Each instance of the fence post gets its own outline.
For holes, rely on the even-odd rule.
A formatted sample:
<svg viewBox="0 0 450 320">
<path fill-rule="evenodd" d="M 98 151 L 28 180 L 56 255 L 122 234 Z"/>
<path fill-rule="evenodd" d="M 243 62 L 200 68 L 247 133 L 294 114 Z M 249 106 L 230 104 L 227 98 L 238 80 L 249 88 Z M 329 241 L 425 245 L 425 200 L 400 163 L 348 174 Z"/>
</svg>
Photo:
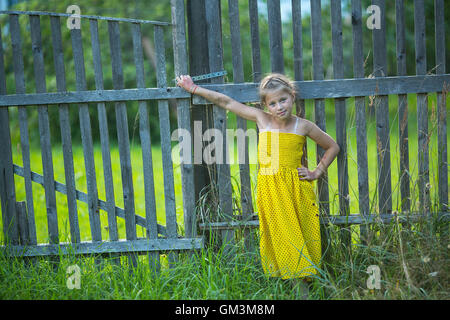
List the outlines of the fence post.
<svg viewBox="0 0 450 320">
<path fill-rule="evenodd" d="M 205 5 L 205 0 L 197 0 L 195 1 L 187 0 L 187 17 L 188 33 L 189 53 L 189 74 L 196 75 L 209 73 L 209 59 L 207 41 L 207 31 Z M 191 105 L 191 127 L 193 127 L 193 137 L 202 137 L 205 131 L 213 128 L 213 111 L 211 105 Z M 208 173 L 210 169 L 212 173 L 217 170 L 211 170 L 214 165 L 209 165 L 205 163 L 203 158 L 195 160 L 194 154 L 194 173 L 195 203 L 198 203 L 202 190 L 206 187 L 211 185 L 211 180 L 216 180 L 216 178 Z M 197 121 L 201 121 L 201 131 L 195 132 L 197 129 L 193 123 Z M 194 141 L 194 152 L 196 143 L 200 144 L 203 149 L 203 139 L 199 139 L 202 141 Z M 212 199 L 210 192 L 205 194 L 208 198 L 207 203 L 211 203 Z M 201 164 L 197 163 L 200 159 Z M 204 154 L 201 151 L 200 155 Z"/>
<path fill-rule="evenodd" d="M 226 116 L 226 111 L 221 107 L 214 105 L 214 125 L 215 129 L 219 130 L 224 138 L 225 143 L 220 146 L 216 146 L 215 150 L 216 154 L 221 153 L 222 157 L 221 163 L 217 163 L 217 183 L 220 209 L 222 217 L 227 221 L 231 220 L 233 214 L 232 209 L 232 190 L 230 174 L 230 168 L 227 162 L 226 139 L 226 129 L 227 125 Z M 220 1 L 214 0 L 206 1 L 206 19 L 208 27 L 208 39 L 209 61 L 211 72 L 216 72 L 223 69 L 222 35 L 221 24 L 221 12 Z M 222 242 L 225 246 L 228 251 L 228 244 L 232 243 L 234 239 L 234 230 L 221 230 Z M 213 79 L 212 83 L 223 83 L 223 77 Z M 216 159 L 220 158 L 219 155 Z"/>
<path fill-rule="evenodd" d="M 9 121 L 9 112 L 8 107 L 0 107 L 0 145 L 2 146 L 2 150 L 0 153 L 0 194 L 2 210 L 3 231 L 6 245 L 8 238 L 12 241 L 17 238 L 18 233 L 15 205 L 15 189 L 13 167 Z M 0 30 L 0 95 L 6 95 L 6 83 L 2 42 L 1 29 Z"/>
<path fill-rule="evenodd" d="M 185 28 L 185 19 L 184 0 L 171 0 L 171 8 L 173 28 L 174 67 L 176 76 L 188 73 L 187 62 L 186 31 Z M 194 237 L 197 233 L 196 228 L 195 205 L 195 196 L 192 190 L 194 190 L 194 175 L 192 157 L 186 160 L 184 155 L 181 165 L 182 184 L 185 237 L 190 238 Z M 178 128 L 187 130 L 188 132 L 192 132 L 191 128 L 190 113 L 190 99 L 177 99 Z"/>
</svg>

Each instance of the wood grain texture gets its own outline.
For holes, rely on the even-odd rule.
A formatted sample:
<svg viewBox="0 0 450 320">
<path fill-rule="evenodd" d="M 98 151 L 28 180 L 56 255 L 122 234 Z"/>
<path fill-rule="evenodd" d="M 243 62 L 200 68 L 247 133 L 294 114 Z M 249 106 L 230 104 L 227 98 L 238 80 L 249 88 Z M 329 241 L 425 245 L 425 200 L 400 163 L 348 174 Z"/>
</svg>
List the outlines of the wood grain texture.
<svg viewBox="0 0 450 320">
<path fill-rule="evenodd" d="M 172 33 L 173 37 L 175 76 L 188 74 L 188 62 L 186 38 L 184 2 L 184 0 L 171 0 L 172 24 L 176 31 Z M 194 237 L 197 233 L 196 227 L 195 204 L 195 196 L 190 190 L 195 190 L 192 152 L 190 161 L 183 161 L 181 164 L 182 186 L 183 194 L 183 207 L 185 234 L 186 237 Z M 186 92 L 182 93 L 188 95 L 183 99 L 177 100 L 177 123 L 179 129 L 184 129 L 191 133 L 190 94 Z M 172 89 L 166 87 L 165 91 L 171 91 Z M 183 89 L 177 88 L 183 91 Z"/>
<path fill-rule="evenodd" d="M 267 8 L 269 31 L 269 42 L 270 52 L 271 68 L 272 72 L 280 73 L 284 73 L 284 66 L 283 43 L 282 29 L 281 18 L 280 1 L 276 0 L 267 0 Z"/>
<path fill-rule="evenodd" d="M 123 196 L 125 215 L 125 226 L 126 236 L 128 240 L 133 240 L 137 239 L 135 213 L 135 201 L 130 150 L 129 132 L 127 116 L 127 109 L 126 102 L 115 102 L 115 107 L 116 123 L 120 162 L 121 170 Z M 113 89 L 124 89 L 123 69 L 122 62 L 119 23 L 115 21 L 108 21 L 108 28 L 112 69 Z M 131 253 L 129 256 L 130 261 L 133 266 L 137 266 L 137 256 Z"/>
<path fill-rule="evenodd" d="M 378 206 L 380 212 L 392 212 L 392 197 L 390 150 L 389 127 L 389 108 L 387 95 L 380 95 L 375 97 L 376 132 L 377 134 L 377 151 L 378 175 L 377 182 Z M 373 75 L 376 77 L 387 77 L 387 59 L 386 36 L 386 29 L 385 12 L 386 8 L 384 0 L 373 0 L 372 4 L 377 5 L 380 9 L 380 29 L 374 28 L 372 31 L 373 53 Z"/>
<path fill-rule="evenodd" d="M 17 227 L 17 223 L 14 218 L 16 215 L 16 205 L 15 185 L 13 169 L 13 165 L 9 119 L 9 108 L 0 108 L 0 144 L 2 147 L 2 151 L 0 154 L 0 198 L 2 210 L 2 222 L 5 245 L 10 239 L 17 239 L 16 233 L 18 232 Z M 4 57 L 1 27 L 0 25 L 0 96 L 7 94 L 6 81 L 6 77 L 4 63 Z"/>
<path fill-rule="evenodd" d="M 34 210 L 33 191 L 31 179 L 31 172 L 30 149 L 28 123 L 27 109 L 23 107 L 18 107 L 18 114 L 20 133 L 20 140 L 24 173 L 24 178 L 26 198 L 30 237 L 31 243 L 37 243 L 35 219 Z M 24 68 L 24 64 L 22 52 L 22 42 L 18 15 L 14 14 L 9 15 L 10 24 L 11 46 L 12 46 L 14 75 L 15 79 L 16 94 L 26 94 Z M 16 233 L 17 228 L 15 227 L 16 223 L 14 222 L 12 230 Z M 2 101 L 6 97 L 2 97 Z"/>
<path fill-rule="evenodd" d="M 346 118 L 346 100 L 341 98 L 335 100 L 336 141 L 340 148 L 340 152 L 337 156 L 338 178 L 339 206 L 339 214 L 346 217 L 350 212 L 349 189 L 347 141 Z M 334 78 L 339 79 L 344 77 L 344 65 L 342 32 L 341 1 L 339 0 L 332 0 L 330 9 L 331 11 L 331 20 L 333 71 Z M 351 239 L 351 235 L 347 228 L 343 228 L 341 231 L 341 238 L 343 243 L 348 247 L 350 247 Z"/>
<path fill-rule="evenodd" d="M 439 206 L 441 211 L 448 211 L 448 157 L 448 148 L 447 117 L 446 96 L 447 92 L 443 93 L 437 92 L 437 110 L 438 152 L 438 180 Z M 438 74 L 442 74 L 446 73 L 445 33 L 444 0 L 435 0 L 435 41 L 436 63 L 437 67 L 436 72 Z"/>
<path fill-rule="evenodd" d="M 94 156 L 94 152 L 92 135 L 92 131 L 88 104 L 82 102 L 79 106 L 79 116 L 84 160 L 87 186 L 88 206 L 89 217 L 92 241 L 101 241 L 101 229 L 99 213 L 98 198 L 98 194 Z M 77 91 L 83 91 L 87 90 L 84 55 L 83 51 L 81 29 L 70 29 L 71 36 L 76 80 L 76 87 Z"/>
<path fill-rule="evenodd" d="M 293 81 L 299 94 L 298 99 L 312 99 L 341 98 L 380 95 L 439 92 L 444 90 L 444 83 L 450 83 L 450 75 L 445 74 L 441 75 L 413 76 L 405 76 L 377 78 L 325 80 Z M 158 88 L 110 90 L 93 90 L 81 92 L 62 92 L 19 94 L 10 94 L 3 96 L 0 102 L 0 106 L 28 106 L 66 103 L 70 105 L 77 103 L 152 100 L 171 99 L 169 98 L 189 100 L 190 94 L 183 89 L 176 87 L 169 87 L 165 88 Z M 206 88 L 224 93 L 241 102 L 259 102 L 258 83 L 228 84 L 209 84 L 201 85 Z M 205 104 L 206 100 L 197 95 L 192 98 L 192 104 Z"/>
<path fill-rule="evenodd" d="M 367 153 L 367 138 L 365 97 L 355 97 L 355 115 L 356 129 L 357 151 L 358 177 L 358 193 L 359 197 L 358 201 L 360 214 L 367 216 L 370 212 L 369 183 L 369 177 Z M 353 77 L 363 79 L 364 75 L 363 33 L 361 3 L 359 0 L 352 0 L 352 27 L 353 49 Z M 367 226 L 361 224 L 360 229 L 360 236 L 364 244 L 368 234 Z"/>
<path fill-rule="evenodd" d="M 399 181 L 400 179 L 401 206 L 402 212 L 409 212 L 411 209 L 410 188 L 409 169 L 409 150 L 408 127 L 408 110 L 407 95 L 403 94 L 398 96 L 398 108 L 399 146 L 400 166 Z M 400 76 L 406 76 L 406 47 L 405 28 L 404 5 L 404 0 L 396 0 L 396 34 L 397 44 L 396 48 L 397 54 L 397 74 Z"/>
<path fill-rule="evenodd" d="M 203 238 L 184 238 L 180 239 L 145 239 L 127 240 L 92 242 L 70 243 L 64 243 L 49 245 L 41 245 L 27 246 L 17 245 L 5 247 L 1 245 L 0 250 L 11 256 L 20 257 L 43 256 L 56 256 L 61 254 L 66 255 L 96 255 L 116 253 L 127 254 L 125 253 L 141 254 L 153 251 L 160 251 L 169 252 L 183 250 L 190 250 L 201 249 L 203 246 Z"/>
<path fill-rule="evenodd" d="M 323 80 L 324 78 L 323 72 L 322 43 L 322 29 L 321 6 L 321 1 L 310 0 L 311 12 L 311 35 L 312 47 L 313 79 L 316 80 Z M 329 194 L 327 170 L 317 181 L 317 183 L 319 202 L 319 210 L 324 214 L 329 215 L 330 211 L 329 204 Z M 326 132 L 325 101 L 324 99 L 316 99 L 314 102 L 314 120 L 317 126 L 322 130 Z M 316 144 L 316 163 L 319 164 L 325 152 L 323 148 Z"/>
<path fill-rule="evenodd" d="M 102 160 L 103 166 L 107 213 L 108 219 L 108 225 L 109 239 L 114 241 L 118 239 L 118 229 L 115 211 L 115 198 L 112 169 L 110 147 L 108 122 L 106 108 L 104 101 L 97 104 L 98 119 L 99 123 L 100 139 L 102 154 Z M 100 41 L 98 33 L 98 21 L 91 18 L 90 23 L 91 43 L 94 69 L 96 90 L 100 90 L 104 89 L 103 78 L 103 72 L 101 60 Z"/>
<path fill-rule="evenodd" d="M 247 217 L 253 212 L 252 193 L 251 186 L 249 160 L 249 155 L 248 151 L 249 147 L 249 140 L 247 135 L 244 139 L 238 139 L 237 143 L 238 145 L 239 167 L 241 208 L 243 215 Z M 242 51 L 239 12 L 238 0 L 229 0 L 229 12 L 230 28 L 233 63 L 233 79 L 234 83 L 244 83 L 244 73 Z M 247 132 L 247 120 L 237 115 L 236 114 L 237 128 Z M 250 249 L 251 245 L 250 238 L 251 234 L 247 231 L 244 231 L 244 235 L 246 248 Z"/>
<path fill-rule="evenodd" d="M 429 212 L 431 208 L 429 174 L 429 144 L 430 134 L 428 131 L 428 94 L 417 94 L 417 109 L 418 151 L 418 180 L 420 208 L 422 212 Z M 426 54 L 426 40 L 425 19 L 424 0 L 414 0 L 414 20 L 415 50 L 416 72 L 417 75 L 424 75 L 427 73 Z"/>
<path fill-rule="evenodd" d="M 46 105 L 40 105 L 38 108 L 38 118 L 41 153 L 44 181 L 44 185 L 47 216 L 48 228 L 48 232 L 50 243 L 59 243 L 59 238 L 58 224 L 55 189 L 53 183 L 54 179 L 54 175 L 52 153 L 51 136 L 48 109 Z M 38 93 L 46 92 L 46 84 L 44 64 L 44 60 L 41 36 L 40 17 L 36 16 L 30 15 L 30 29 L 33 54 L 34 77 L 36 89 Z"/>
<path fill-rule="evenodd" d="M 154 181 L 152 155 L 149 119 L 147 101 L 139 101 L 139 128 L 142 152 L 144 183 L 145 204 L 146 230 L 147 239 L 158 239 L 158 230 Z M 133 24 L 132 27 L 133 51 L 136 70 L 136 84 L 138 88 L 145 88 L 145 78 L 141 28 L 141 24 Z M 155 252 L 149 252 L 148 256 L 150 265 L 155 270 L 160 270 L 160 260 L 159 251 Z"/>
<path fill-rule="evenodd" d="M 60 125 L 62 146 L 65 177 L 65 183 L 67 187 L 67 203 L 69 218 L 71 241 L 75 243 L 81 242 L 78 218 L 78 211 L 76 197 L 76 189 L 73 157 L 71 131 L 69 112 L 69 104 L 59 104 L 59 121 Z M 56 78 L 57 89 L 59 93 L 67 90 L 66 81 L 64 59 L 61 31 L 60 17 L 50 16 L 52 38 L 53 56 Z"/>
</svg>

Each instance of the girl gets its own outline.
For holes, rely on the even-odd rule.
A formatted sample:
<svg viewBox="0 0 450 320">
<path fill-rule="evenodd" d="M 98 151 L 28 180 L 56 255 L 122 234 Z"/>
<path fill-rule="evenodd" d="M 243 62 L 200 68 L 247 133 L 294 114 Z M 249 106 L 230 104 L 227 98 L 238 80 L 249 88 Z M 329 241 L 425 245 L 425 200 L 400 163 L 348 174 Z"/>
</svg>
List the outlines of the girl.
<svg viewBox="0 0 450 320">
<path fill-rule="evenodd" d="M 296 92 L 291 80 L 284 75 L 275 73 L 267 76 L 261 81 L 259 89 L 261 104 L 267 107 L 267 111 L 245 105 L 223 94 L 195 85 L 189 75 L 177 76 L 177 85 L 192 93 L 203 97 L 211 102 L 248 120 L 255 121 L 259 129 L 258 161 L 260 165 L 257 177 L 257 203 L 260 226 L 260 251 L 264 272 L 270 276 L 285 279 L 299 278 L 307 282 L 309 276 L 316 274 L 320 265 L 321 248 L 318 206 L 315 197 L 312 181 L 317 179 L 323 174 L 339 152 L 339 147 L 333 139 L 312 122 L 292 115 Z M 302 151 L 307 136 L 323 148 L 325 152 L 315 170 L 311 171 L 301 165 Z M 278 157 L 274 166 L 273 156 Z M 278 141 L 274 148 L 272 141 Z"/>
</svg>

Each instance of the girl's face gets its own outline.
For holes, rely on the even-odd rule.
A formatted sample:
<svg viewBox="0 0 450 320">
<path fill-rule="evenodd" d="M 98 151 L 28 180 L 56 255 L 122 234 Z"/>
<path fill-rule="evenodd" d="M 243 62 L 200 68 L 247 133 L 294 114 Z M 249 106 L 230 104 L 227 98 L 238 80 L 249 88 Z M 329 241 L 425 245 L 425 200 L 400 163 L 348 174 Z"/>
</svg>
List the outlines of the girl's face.
<svg viewBox="0 0 450 320">
<path fill-rule="evenodd" d="M 281 119 L 287 119 L 290 117 L 293 107 L 293 99 L 294 101 L 293 95 L 281 89 L 268 93 L 265 100 L 269 111 L 274 117 Z"/>
</svg>

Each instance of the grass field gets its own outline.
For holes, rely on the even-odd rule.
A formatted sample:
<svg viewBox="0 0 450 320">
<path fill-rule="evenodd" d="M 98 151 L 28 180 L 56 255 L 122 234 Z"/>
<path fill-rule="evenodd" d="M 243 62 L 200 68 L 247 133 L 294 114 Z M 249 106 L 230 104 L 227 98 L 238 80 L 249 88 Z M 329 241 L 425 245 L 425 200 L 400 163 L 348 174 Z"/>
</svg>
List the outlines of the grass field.
<svg viewBox="0 0 450 320">
<path fill-rule="evenodd" d="M 169 268 L 163 255 L 161 272 L 155 275 L 148 268 L 145 255 L 140 257 L 141 261 L 137 269 L 131 272 L 124 258 L 122 268 L 108 264 L 103 267 L 95 266 L 92 258 L 61 257 L 60 269 L 55 270 L 45 261 L 26 267 L 18 260 L 0 256 L 0 299 L 245 299 L 297 299 L 302 295 L 298 286 L 292 288 L 291 283 L 266 277 L 260 265 L 257 244 L 253 252 L 243 250 L 242 241 L 237 242 L 234 256 L 226 258 L 221 252 L 208 248 L 192 256 L 182 254 L 176 264 Z M 353 241 L 351 253 L 342 247 L 336 227 L 329 227 L 331 244 L 328 253 L 329 257 L 319 275 L 314 279 L 310 292 L 310 299 L 414 299 L 418 298 L 435 299 L 450 299 L 448 284 L 448 243 L 437 231 L 443 225 L 434 219 L 419 223 L 409 230 L 393 223 L 387 226 L 375 225 L 373 231 L 375 235 L 367 246 L 358 242 L 358 227 L 352 227 Z M 347 116 L 350 204 L 351 213 L 358 213 L 358 191 L 354 99 L 348 99 Z M 390 119 L 393 210 L 400 210 L 398 135 L 397 96 L 390 96 Z M 415 95 L 409 95 L 408 100 L 410 115 L 408 119 L 412 211 L 418 210 L 417 161 L 417 128 Z M 435 94 L 429 94 L 429 130 L 431 137 L 429 146 L 432 211 L 436 212 L 437 194 L 437 156 L 436 99 Z M 369 119 L 367 125 L 367 136 L 371 212 L 377 212 L 377 160 L 375 120 Z M 138 139 L 134 138 L 131 147 L 136 213 L 144 216 L 145 205 L 143 189 L 142 156 Z M 165 225 L 164 190 L 160 146 L 152 146 L 158 224 Z M 48 236 L 44 189 L 39 185 L 33 184 L 34 203 L 38 243 L 48 243 Z M 63 243 L 70 240 L 66 196 L 56 193 L 60 239 Z M 82 145 L 73 145 L 77 189 L 87 192 Z M 123 207 L 118 147 L 112 146 L 111 153 L 113 168 L 116 206 Z M 180 168 L 175 163 L 174 170 L 176 208 L 180 233 L 183 234 L 183 212 Z M 335 214 L 338 210 L 337 166 L 335 160 L 328 170 L 330 193 L 330 209 Z M 66 285 L 66 266 L 77 264 L 81 267 L 82 281 L 80 290 L 69 290 Z M 91 240 L 87 205 L 78 201 L 78 215 L 82 241 Z M 55 180 L 64 183 L 64 166 L 61 146 L 56 144 L 53 148 L 53 159 Z M 381 289 L 368 290 L 366 283 L 368 277 L 367 270 L 368 265 L 379 265 L 381 270 Z M 105 199 L 100 145 L 95 144 L 95 159 L 99 199 Z M 334 106 L 332 100 L 326 100 L 327 132 L 335 139 Z M 31 170 L 42 175 L 42 164 L 39 146 L 31 148 Z M 234 194 L 239 204 L 239 164 L 232 164 L 231 169 Z M 17 201 L 25 200 L 24 179 L 15 175 Z M 13 141 L 13 162 L 22 166 L 20 145 Z M 315 146 L 309 140 L 308 153 L 310 168 L 315 168 Z M 256 191 L 256 165 L 250 165 L 254 207 Z M 102 238 L 108 239 L 106 212 L 101 212 Z M 125 225 L 123 219 L 118 219 L 119 237 L 125 239 Z M 313 101 L 307 101 L 306 117 L 312 120 Z M 228 128 L 236 128 L 234 115 L 228 114 Z M 256 162 L 256 145 L 250 147 L 250 159 Z M 138 237 L 144 237 L 145 230 L 138 226 Z M 177 150 L 175 145 L 173 156 L 176 163 Z M 248 128 L 255 128 L 254 123 L 248 122 Z"/>
</svg>

